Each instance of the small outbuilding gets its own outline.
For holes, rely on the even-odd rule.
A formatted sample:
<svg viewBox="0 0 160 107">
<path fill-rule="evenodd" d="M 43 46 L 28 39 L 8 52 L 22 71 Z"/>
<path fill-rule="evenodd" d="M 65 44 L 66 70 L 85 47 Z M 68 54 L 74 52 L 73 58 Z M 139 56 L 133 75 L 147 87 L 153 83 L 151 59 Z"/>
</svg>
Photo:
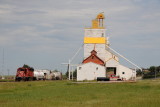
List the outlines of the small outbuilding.
<svg viewBox="0 0 160 107">
<path fill-rule="evenodd" d="M 78 66 L 77 69 L 77 81 L 90 80 L 96 80 L 98 76 L 99 77 L 106 77 L 105 67 L 101 65 L 91 62 L 87 62 L 89 63 L 84 63 Z"/>
</svg>

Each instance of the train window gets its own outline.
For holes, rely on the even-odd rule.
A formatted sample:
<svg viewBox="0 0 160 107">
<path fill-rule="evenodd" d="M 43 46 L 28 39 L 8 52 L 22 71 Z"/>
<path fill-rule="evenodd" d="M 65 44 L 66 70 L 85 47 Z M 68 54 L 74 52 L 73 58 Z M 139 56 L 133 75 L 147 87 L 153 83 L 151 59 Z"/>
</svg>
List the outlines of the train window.
<svg viewBox="0 0 160 107">
<path fill-rule="evenodd" d="M 24 69 L 20 69 L 20 71 L 24 71 Z"/>
</svg>

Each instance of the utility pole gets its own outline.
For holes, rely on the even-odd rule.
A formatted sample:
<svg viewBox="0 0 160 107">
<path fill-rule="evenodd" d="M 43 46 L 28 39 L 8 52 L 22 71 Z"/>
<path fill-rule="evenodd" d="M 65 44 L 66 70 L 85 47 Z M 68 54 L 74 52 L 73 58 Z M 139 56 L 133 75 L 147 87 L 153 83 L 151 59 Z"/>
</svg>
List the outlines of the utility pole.
<svg viewBox="0 0 160 107">
<path fill-rule="evenodd" d="M 70 81 L 70 58 L 69 60 L 69 66 L 68 73 L 69 71 L 68 77 Z"/>
<path fill-rule="evenodd" d="M 10 74 L 10 69 L 7 69 L 8 73 L 8 77 Z"/>
<path fill-rule="evenodd" d="M 72 82 L 73 80 L 73 66 L 71 67 L 72 75 Z"/>
<path fill-rule="evenodd" d="M 155 70 L 155 80 L 156 78 L 156 66 L 154 72 Z"/>
<path fill-rule="evenodd" d="M 83 44 L 77 51 L 71 59 L 69 59 L 69 63 L 62 63 L 63 64 L 67 65 L 66 64 L 68 65 L 68 78 L 70 81 L 71 77 L 70 79 L 71 67 L 72 66 L 71 63 L 77 55 L 83 46 Z"/>
<path fill-rule="evenodd" d="M 3 76 L 4 68 L 4 49 L 3 47 L 2 54 L 2 79 L 4 79 L 4 74 Z"/>
</svg>

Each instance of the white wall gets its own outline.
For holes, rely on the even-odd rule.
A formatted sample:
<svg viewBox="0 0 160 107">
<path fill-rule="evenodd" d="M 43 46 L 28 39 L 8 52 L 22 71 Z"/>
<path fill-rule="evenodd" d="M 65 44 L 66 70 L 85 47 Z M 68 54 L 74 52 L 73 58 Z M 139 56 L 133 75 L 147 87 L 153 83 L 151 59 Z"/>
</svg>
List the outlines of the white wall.
<svg viewBox="0 0 160 107">
<path fill-rule="evenodd" d="M 95 45 L 95 51 L 97 52 L 97 56 L 103 60 L 104 61 L 105 60 L 106 50 L 105 52 L 106 48 L 105 49 L 106 45 L 105 43 L 103 44 L 96 44 L 96 46 L 93 42 L 93 44 L 84 44 L 84 59 L 85 59 L 92 54 L 90 53 L 94 48 Z M 105 37 L 105 33 L 106 29 L 85 29 L 85 33 L 84 36 L 87 37 Z"/>
<path fill-rule="evenodd" d="M 85 29 L 85 37 L 105 37 L 105 33 L 106 29 Z"/>
<path fill-rule="evenodd" d="M 82 64 L 77 67 L 77 81 L 90 80 L 96 80 L 98 76 L 99 77 L 106 77 L 105 67 L 91 62 L 90 63 Z"/>
<path fill-rule="evenodd" d="M 106 53 L 105 57 L 105 61 L 107 61 L 111 58 L 113 58 L 117 60 L 118 62 L 119 60 L 119 58 L 114 54 L 110 52 L 108 48 L 106 48 L 105 52 L 106 50 L 105 55 Z"/>
<path fill-rule="evenodd" d="M 117 75 L 121 76 L 119 77 L 122 78 L 126 78 L 124 79 L 129 80 L 133 78 L 131 77 L 136 77 L 136 72 L 133 70 L 122 65 L 119 65 L 117 71 Z"/>
<path fill-rule="evenodd" d="M 118 67 L 119 66 L 119 62 L 115 61 L 117 60 L 111 59 L 107 61 L 105 65 L 107 67 Z"/>
<path fill-rule="evenodd" d="M 91 51 L 94 50 L 94 45 L 95 47 L 95 51 L 97 52 L 97 56 L 104 61 L 105 60 L 106 52 L 105 48 L 105 44 L 95 44 L 97 45 L 93 44 L 84 44 L 84 59 L 85 59 L 91 55 Z"/>
</svg>

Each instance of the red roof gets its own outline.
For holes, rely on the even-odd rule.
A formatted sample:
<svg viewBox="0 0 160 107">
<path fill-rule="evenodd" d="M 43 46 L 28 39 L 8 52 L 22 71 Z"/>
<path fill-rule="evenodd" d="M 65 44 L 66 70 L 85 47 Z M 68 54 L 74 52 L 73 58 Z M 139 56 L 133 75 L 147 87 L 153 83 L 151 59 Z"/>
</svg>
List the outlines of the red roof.
<svg viewBox="0 0 160 107">
<path fill-rule="evenodd" d="M 102 65 L 104 65 L 104 61 L 100 59 L 97 55 L 97 52 L 94 50 L 92 50 L 91 53 L 91 55 L 85 59 L 84 59 L 82 63 L 86 63 L 91 62 Z"/>
</svg>

